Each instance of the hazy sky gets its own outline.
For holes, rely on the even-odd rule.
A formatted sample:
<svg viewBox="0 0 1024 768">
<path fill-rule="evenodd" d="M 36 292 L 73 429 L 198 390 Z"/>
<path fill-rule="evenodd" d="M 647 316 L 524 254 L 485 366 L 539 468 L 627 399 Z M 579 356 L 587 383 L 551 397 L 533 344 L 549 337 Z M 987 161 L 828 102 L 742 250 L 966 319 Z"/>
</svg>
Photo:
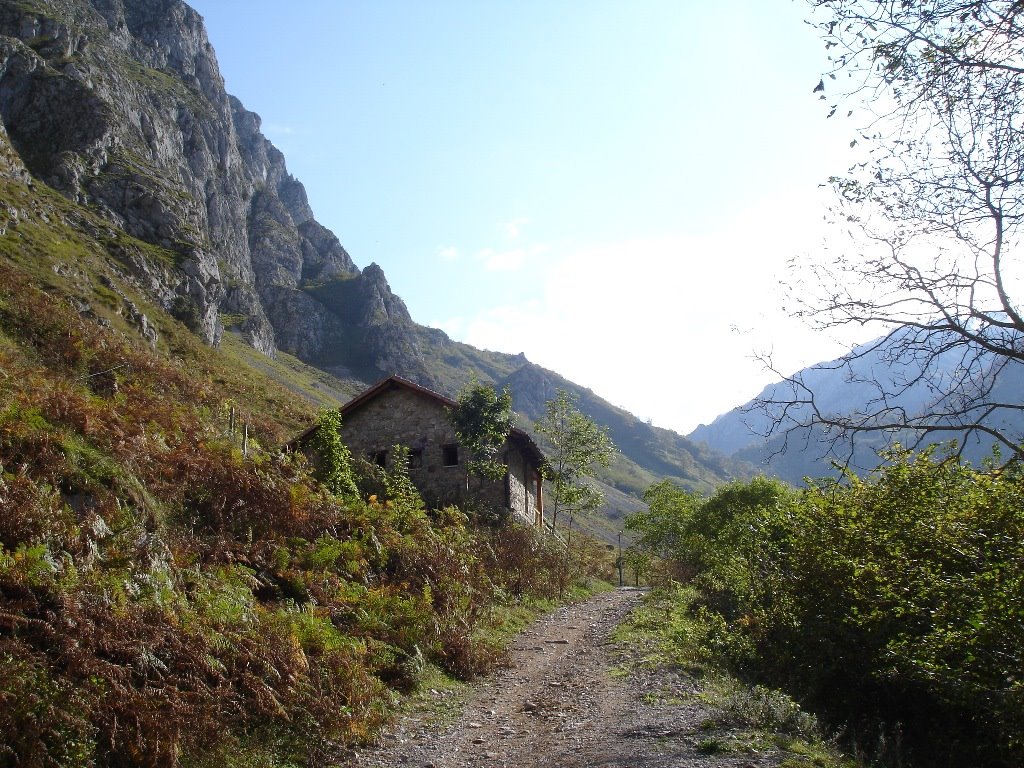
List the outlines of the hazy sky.
<svg viewBox="0 0 1024 768">
<path fill-rule="evenodd" d="M 519 354 L 558 372 L 656 424 L 684 432 L 749 399 L 774 378 L 752 357 L 769 349 L 788 371 L 838 355 L 837 343 L 786 318 L 777 284 L 790 257 L 817 254 L 824 234 L 821 182 L 846 168 L 853 124 L 826 119 L 827 105 L 811 93 L 826 65 L 824 47 L 808 24 L 803 0 L 502 0 L 290 0 L 195 0 L 192 4 L 204 17 L 229 91 L 262 116 L 264 133 L 284 152 L 290 171 L 304 183 L 317 218 L 335 232 L 359 267 L 378 262 L 416 320 L 476 346 Z"/>
</svg>

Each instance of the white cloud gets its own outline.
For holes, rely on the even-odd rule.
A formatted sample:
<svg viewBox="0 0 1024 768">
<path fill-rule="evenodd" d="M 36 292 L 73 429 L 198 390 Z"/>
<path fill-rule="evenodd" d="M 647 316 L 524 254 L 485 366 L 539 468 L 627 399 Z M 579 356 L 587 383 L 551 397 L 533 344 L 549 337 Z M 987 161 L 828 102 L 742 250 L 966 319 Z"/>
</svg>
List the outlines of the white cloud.
<svg viewBox="0 0 1024 768">
<path fill-rule="evenodd" d="M 545 245 L 533 245 L 526 247 L 498 250 L 486 248 L 477 253 L 477 257 L 488 271 L 497 272 L 519 271 L 535 257 L 546 253 L 548 249 Z"/>
<path fill-rule="evenodd" d="M 521 235 L 522 229 L 530 220 L 524 217 L 518 217 L 501 225 L 501 228 L 505 235 L 509 239 L 516 239 Z"/>
<path fill-rule="evenodd" d="M 460 254 L 455 246 L 448 246 L 440 247 L 437 251 L 437 255 L 443 260 L 451 262 L 458 260 Z"/>
<path fill-rule="evenodd" d="M 262 128 L 263 132 L 269 136 L 292 136 L 297 134 L 297 130 L 293 127 L 288 125 L 271 123 L 263 125 Z"/>
<path fill-rule="evenodd" d="M 515 249 L 497 252 L 490 249 L 486 249 L 480 252 L 480 257 L 483 261 L 485 268 L 490 271 L 514 271 L 521 268 L 525 260 L 525 252 L 521 249 Z"/>
</svg>

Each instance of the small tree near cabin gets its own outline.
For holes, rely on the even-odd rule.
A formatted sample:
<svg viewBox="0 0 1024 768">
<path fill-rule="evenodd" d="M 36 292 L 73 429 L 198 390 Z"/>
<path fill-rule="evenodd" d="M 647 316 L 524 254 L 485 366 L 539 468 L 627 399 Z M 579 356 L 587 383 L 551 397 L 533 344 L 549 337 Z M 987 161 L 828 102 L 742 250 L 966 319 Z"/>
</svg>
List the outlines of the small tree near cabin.
<svg viewBox="0 0 1024 768">
<path fill-rule="evenodd" d="M 468 452 L 469 456 L 466 466 L 469 474 L 480 478 L 481 483 L 485 480 L 500 480 L 505 474 L 506 468 L 500 457 L 500 453 L 514 425 L 511 394 L 506 388 L 499 393 L 491 386 L 479 383 L 475 379 L 457 396 L 457 406 L 449 411 L 450 418 L 461 446 Z"/>
<path fill-rule="evenodd" d="M 549 445 L 548 458 L 544 471 L 545 478 L 552 484 L 552 527 L 556 529 L 559 513 L 568 512 L 570 536 L 572 521 L 577 513 L 595 509 L 604 501 L 603 493 L 586 482 L 586 477 L 592 477 L 596 466 L 608 466 L 617 450 L 606 430 L 577 409 L 575 396 L 560 389 L 555 398 L 547 402 L 545 418 L 536 426 L 538 432 L 545 437 Z"/>
</svg>

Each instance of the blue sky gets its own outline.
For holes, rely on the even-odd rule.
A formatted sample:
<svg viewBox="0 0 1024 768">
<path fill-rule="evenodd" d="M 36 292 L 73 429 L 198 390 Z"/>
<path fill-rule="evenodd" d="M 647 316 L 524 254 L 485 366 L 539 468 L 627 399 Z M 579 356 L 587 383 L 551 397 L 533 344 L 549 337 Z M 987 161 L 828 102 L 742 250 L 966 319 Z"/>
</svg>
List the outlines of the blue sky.
<svg viewBox="0 0 1024 768">
<path fill-rule="evenodd" d="M 791 256 L 816 254 L 823 239 L 821 183 L 847 166 L 852 123 L 826 120 L 827 106 L 811 94 L 826 63 L 823 45 L 804 22 L 807 6 L 801 1 L 581 0 L 457 1 L 197 0 L 229 91 L 262 116 L 264 133 L 285 153 L 290 171 L 304 183 L 317 218 L 335 232 L 360 267 L 377 261 L 416 319 L 477 346 L 519 354 L 557 371 L 655 424 L 685 432 L 748 399 L 773 378 L 752 357 L 767 350 L 789 371 L 838 354 L 839 344 L 786 318 L 777 285 Z"/>
</svg>

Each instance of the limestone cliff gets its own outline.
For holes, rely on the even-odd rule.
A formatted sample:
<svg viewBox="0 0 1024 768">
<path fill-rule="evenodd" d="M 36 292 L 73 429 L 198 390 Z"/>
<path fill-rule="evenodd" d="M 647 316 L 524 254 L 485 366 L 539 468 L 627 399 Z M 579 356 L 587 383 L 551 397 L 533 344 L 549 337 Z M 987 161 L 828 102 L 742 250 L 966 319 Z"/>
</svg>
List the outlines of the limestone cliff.
<svg viewBox="0 0 1024 768">
<path fill-rule="evenodd" d="M 185 321 L 209 343 L 217 344 L 226 321 L 256 348 L 271 356 L 280 348 L 312 362 L 326 361 L 369 377 L 399 369 L 430 384 L 405 305 L 392 294 L 378 267 L 361 273 L 333 233 L 314 220 L 303 186 L 288 173 L 283 155 L 260 133 L 260 118 L 227 93 L 200 16 L 180 0 L 6 0 L 0 4 L 0 117 L 12 145 L 32 175 L 76 201 L 90 206 L 136 238 L 172 250 L 179 256 L 173 269 L 137 258 L 133 269 L 163 307 Z M 349 281 L 341 303 L 323 300 L 323 286 Z"/>
</svg>

